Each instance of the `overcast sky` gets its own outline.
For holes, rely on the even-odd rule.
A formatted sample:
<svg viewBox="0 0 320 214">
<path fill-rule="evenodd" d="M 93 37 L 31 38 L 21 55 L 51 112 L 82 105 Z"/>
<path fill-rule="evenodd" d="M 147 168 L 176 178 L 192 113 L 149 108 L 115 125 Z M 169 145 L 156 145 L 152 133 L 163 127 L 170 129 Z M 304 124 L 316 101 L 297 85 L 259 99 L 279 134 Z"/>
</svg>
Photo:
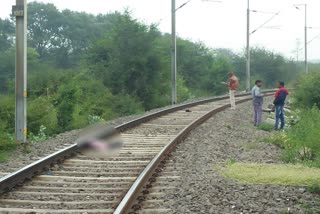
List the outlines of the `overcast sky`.
<svg viewBox="0 0 320 214">
<path fill-rule="evenodd" d="M 304 6 L 299 10 L 293 7 L 293 4 L 308 3 L 308 26 L 314 28 L 308 30 L 308 42 L 318 35 L 319 37 L 313 40 L 308 47 L 308 52 L 309 59 L 320 59 L 320 4 L 320 0 L 250 0 L 252 10 L 262 11 L 258 13 L 251 13 L 251 32 L 262 24 L 272 16 L 272 12 L 281 12 L 272 21 L 267 24 L 267 28 L 261 28 L 255 33 L 251 35 L 251 44 L 254 46 L 263 46 L 267 48 L 283 54 L 288 57 L 296 57 L 296 52 L 292 52 L 297 48 L 297 39 L 301 40 L 301 51 L 299 55 L 300 59 L 304 59 L 304 53 L 303 49 L 304 39 Z M 245 48 L 246 42 L 246 16 L 247 0 L 221 0 L 221 3 L 199 0 L 193 0 L 187 5 L 177 12 L 177 34 L 182 37 L 191 39 L 195 41 L 201 41 L 213 48 L 229 48 L 237 51 L 241 51 Z M 160 29 L 164 32 L 171 32 L 171 0 L 42 0 L 42 2 L 55 4 L 59 9 L 63 9 L 67 8 L 72 10 L 83 11 L 94 14 L 111 12 L 117 10 L 122 12 L 125 8 L 129 8 L 135 17 L 146 23 L 158 23 Z M 0 18 L 8 17 L 15 0 L 0 0 Z M 188 0 L 176 0 L 177 7 Z M 262 12 L 271 12 L 269 13 L 260 13 Z"/>
</svg>

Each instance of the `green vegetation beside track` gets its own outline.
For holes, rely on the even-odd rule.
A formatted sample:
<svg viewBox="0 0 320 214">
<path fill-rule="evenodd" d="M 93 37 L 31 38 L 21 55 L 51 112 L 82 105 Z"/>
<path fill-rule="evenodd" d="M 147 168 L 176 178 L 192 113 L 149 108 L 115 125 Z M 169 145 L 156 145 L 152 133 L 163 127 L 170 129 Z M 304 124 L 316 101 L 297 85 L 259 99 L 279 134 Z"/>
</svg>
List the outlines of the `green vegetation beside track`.
<svg viewBox="0 0 320 214">
<path fill-rule="evenodd" d="M 320 193 L 320 111 L 320 98 L 319 94 L 320 70 L 305 74 L 298 79 L 295 92 L 290 97 L 290 104 L 285 113 L 286 115 L 287 125 L 285 129 L 280 131 L 274 131 L 270 121 L 262 123 L 257 129 L 270 132 L 269 136 L 265 137 L 259 139 L 259 143 L 272 143 L 281 149 L 278 154 L 280 154 L 278 158 L 273 158 L 270 163 L 266 163 L 227 161 L 224 165 L 216 167 L 222 176 L 242 182 L 255 184 L 259 185 L 264 184 L 286 185 L 295 186 L 303 191 L 307 190 L 312 196 L 312 203 L 305 201 L 297 201 L 294 203 L 299 203 L 303 213 L 320 213 L 320 203 L 319 199 Z M 258 149 L 257 144 L 251 143 L 244 144 L 245 151 Z M 292 213 L 286 210 L 280 213 Z"/>
</svg>

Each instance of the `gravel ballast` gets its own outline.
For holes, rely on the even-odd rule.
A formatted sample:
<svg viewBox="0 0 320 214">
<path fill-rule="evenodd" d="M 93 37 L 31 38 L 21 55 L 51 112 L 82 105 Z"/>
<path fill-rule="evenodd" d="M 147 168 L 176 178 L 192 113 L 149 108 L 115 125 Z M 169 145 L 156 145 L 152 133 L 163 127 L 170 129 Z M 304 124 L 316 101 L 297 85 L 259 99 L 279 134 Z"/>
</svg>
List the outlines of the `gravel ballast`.
<svg viewBox="0 0 320 214">
<path fill-rule="evenodd" d="M 187 139 L 179 145 L 170 162 L 172 165 L 177 164 L 176 176 L 181 176 L 181 180 L 173 182 L 169 185 L 175 185 L 176 189 L 167 193 L 166 204 L 172 211 L 172 213 L 215 213 L 220 214 L 235 213 L 313 213 L 320 199 L 319 195 L 314 195 L 308 192 L 304 186 L 292 186 L 265 184 L 252 184 L 240 182 L 221 176 L 217 170 L 217 166 L 222 166 L 229 162 L 281 163 L 279 157 L 281 150 L 277 147 L 271 144 L 261 142 L 262 138 L 270 134 L 269 132 L 258 130 L 252 125 L 252 111 L 251 102 L 247 102 L 239 105 L 237 111 L 227 110 L 219 113 L 211 118 L 199 127 L 192 131 Z M 271 101 L 269 97 L 265 105 Z M 308 212 L 306 206 L 310 207 Z"/>
</svg>

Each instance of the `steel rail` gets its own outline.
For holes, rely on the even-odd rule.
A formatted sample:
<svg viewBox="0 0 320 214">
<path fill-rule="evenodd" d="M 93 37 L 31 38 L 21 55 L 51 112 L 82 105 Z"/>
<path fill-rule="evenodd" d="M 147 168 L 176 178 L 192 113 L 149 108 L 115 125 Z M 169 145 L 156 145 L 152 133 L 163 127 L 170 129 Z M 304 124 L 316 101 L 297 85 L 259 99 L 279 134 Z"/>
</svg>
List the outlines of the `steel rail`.
<svg viewBox="0 0 320 214">
<path fill-rule="evenodd" d="M 141 208 L 139 202 L 143 201 L 144 199 L 138 196 L 143 195 L 148 193 L 147 189 L 152 187 L 152 184 L 158 176 L 158 173 L 162 171 L 163 166 L 160 165 L 165 163 L 173 149 L 176 145 L 184 140 L 192 130 L 204 122 L 215 114 L 224 110 L 230 106 L 230 104 L 226 104 L 207 113 L 201 116 L 186 127 L 168 144 L 154 157 L 141 173 L 135 181 L 116 209 L 114 214 L 120 214 L 133 213 Z M 249 98 L 245 98 L 236 102 L 238 104 L 252 99 L 251 97 Z M 267 96 L 273 95 L 270 92 Z M 147 190 L 142 191 L 143 187 Z M 267 93 L 271 91 L 263 91 Z"/>
<path fill-rule="evenodd" d="M 0 179 L 0 194 L 2 194 L 9 191 L 16 186 L 21 184 L 48 169 L 55 164 L 61 162 L 77 153 L 81 149 L 80 145 L 83 144 L 78 142 L 66 148 L 52 154 L 37 161 L 26 166 L 19 170 L 4 177 Z M 198 105 L 206 103 L 226 99 L 230 96 L 225 95 L 209 98 L 204 99 L 197 101 L 171 106 L 166 108 L 144 116 L 138 118 L 115 127 L 116 131 L 124 131 L 131 128 L 139 125 L 143 123 L 166 114 L 186 108 L 192 107 Z M 98 133 L 97 137 L 101 138 L 105 138 L 110 136 L 114 133 L 111 130 L 106 132 Z M 237 97 L 246 96 L 250 95 L 250 93 L 243 93 L 236 95 Z M 263 92 L 271 92 L 275 90 L 267 90 Z"/>
</svg>

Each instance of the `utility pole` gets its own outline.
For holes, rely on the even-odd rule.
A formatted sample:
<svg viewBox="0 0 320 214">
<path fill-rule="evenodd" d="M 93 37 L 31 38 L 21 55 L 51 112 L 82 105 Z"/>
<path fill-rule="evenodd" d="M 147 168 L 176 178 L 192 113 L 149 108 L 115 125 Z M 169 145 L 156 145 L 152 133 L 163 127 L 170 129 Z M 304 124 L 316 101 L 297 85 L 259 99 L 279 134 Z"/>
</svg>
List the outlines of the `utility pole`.
<svg viewBox="0 0 320 214">
<path fill-rule="evenodd" d="M 177 102 L 177 87 L 176 82 L 177 66 L 177 62 L 176 58 L 177 58 L 176 38 L 176 13 L 177 11 L 185 6 L 193 0 L 188 0 L 177 8 L 176 7 L 176 2 L 175 0 L 171 0 L 172 6 L 171 5 L 172 25 L 172 29 L 171 38 L 172 36 L 171 53 L 172 62 L 171 69 L 171 93 L 172 105 L 176 104 Z M 217 2 L 221 3 L 221 1 L 219 0 L 202 0 L 204 1 Z"/>
<path fill-rule="evenodd" d="M 172 102 L 171 100 L 172 105 L 176 104 L 177 93 L 176 92 L 176 71 L 177 67 L 176 62 L 176 1 L 174 0 L 172 0 L 172 34 L 171 32 L 172 40 L 171 54 L 172 60 L 171 79 L 172 80 L 171 87 L 171 94 Z"/>
<path fill-rule="evenodd" d="M 296 70 L 298 73 L 299 69 L 299 59 L 300 45 L 301 44 L 299 39 L 296 39 L 296 51 L 295 49 L 296 55 Z"/>
<path fill-rule="evenodd" d="M 16 0 L 16 5 L 12 9 L 13 14 L 16 18 L 16 56 L 15 65 L 16 63 L 15 76 L 16 79 L 15 86 L 16 99 L 15 104 L 15 129 L 16 141 L 21 143 L 25 143 L 27 139 L 27 121 L 26 123 L 27 117 L 26 115 L 27 101 L 27 43 L 27 0 Z"/>
<path fill-rule="evenodd" d="M 307 38 L 308 40 L 307 33 L 307 28 L 308 30 L 307 23 L 307 4 L 294 4 L 294 7 L 299 10 L 300 10 L 299 6 L 304 6 L 305 12 L 304 10 L 305 16 L 304 33 L 305 34 L 304 37 L 305 42 L 304 40 L 305 45 L 304 43 L 305 53 L 305 72 L 308 73 L 308 50 L 307 45 L 308 47 L 308 43 Z"/>
<path fill-rule="evenodd" d="M 308 44 L 307 37 L 307 4 L 304 4 L 305 8 L 305 72 L 308 73 L 308 55 L 307 48 Z"/>
<path fill-rule="evenodd" d="M 247 39 L 246 56 L 247 59 L 246 64 L 246 90 L 247 92 L 250 91 L 250 73 L 250 41 L 250 0 L 247 0 L 247 32 Z"/>
</svg>

